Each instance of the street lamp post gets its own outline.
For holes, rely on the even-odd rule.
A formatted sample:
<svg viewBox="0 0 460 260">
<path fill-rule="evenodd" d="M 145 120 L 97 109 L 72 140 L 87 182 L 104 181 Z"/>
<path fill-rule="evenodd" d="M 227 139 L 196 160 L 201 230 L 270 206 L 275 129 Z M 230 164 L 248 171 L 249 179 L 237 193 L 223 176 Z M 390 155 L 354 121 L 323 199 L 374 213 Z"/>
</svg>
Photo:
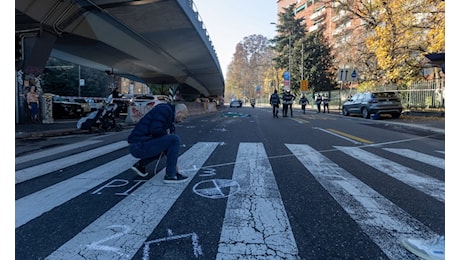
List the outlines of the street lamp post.
<svg viewBox="0 0 460 260">
<path fill-rule="evenodd" d="M 81 68 L 79 64 L 78 66 L 78 97 L 82 96 L 81 95 Z"/>
<path fill-rule="evenodd" d="M 291 86 L 291 35 L 293 34 L 290 34 L 289 37 L 289 51 L 288 64 L 289 62 L 288 67 L 289 78 L 288 87 L 290 90 Z"/>
</svg>

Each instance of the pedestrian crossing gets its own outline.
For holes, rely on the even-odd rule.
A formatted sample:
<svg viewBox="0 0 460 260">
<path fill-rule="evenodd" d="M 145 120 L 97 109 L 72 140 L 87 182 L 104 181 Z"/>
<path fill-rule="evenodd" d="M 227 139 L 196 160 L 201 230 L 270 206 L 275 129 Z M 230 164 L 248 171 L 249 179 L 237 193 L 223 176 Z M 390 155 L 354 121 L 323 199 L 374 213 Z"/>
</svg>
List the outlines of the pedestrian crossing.
<svg viewBox="0 0 460 260">
<path fill-rule="evenodd" d="M 138 187 L 71 238 L 61 242 L 59 247 L 42 257 L 46 259 L 131 259 L 136 255 L 142 254 L 142 259 L 150 259 L 151 243 L 182 238 L 191 238 L 194 258 L 205 257 L 200 242 L 200 232 L 177 235 L 170 234 L 167 238 L 151 241 L 147 240 L 181 196 L 193 196 L 184 193 L 194 180 L 200 178 L 199 172 L 204 169 L 216 168 L 220 165 L 206 165 L 209 158 L 215 154 L 222 153 L 223 145 L 218 142 L 198 142 L 190 147 L 179 157 L 178 164 L 184 175 L 190 176 L 188 182 L 168 186 L 162 182 L 165 173 L 163 169 L 154 177 L 138 183 Z M 278 188 L 270 158 L 263 143 L 255 142 L 241 142 L 231 164 L 233 168 L 232 183 L 237 183 L 229 188 L 226 207 L 216 251 L 215 259 L 302 259 L 288 213 L 285 208 L 283 197 Z M 428 238 L 435 235 L 434 231 L 369 185 L 365 183 L 320 151 L 306 144 L 287 144 L 283 144 L 291 154 L 305 169 L 301 174 L 311 174 L 368 237 L 390 259 L 413 259 L 412 255 L 400 245 L 399 239 L 408 235 L 415 237 Z M 34 220 L 46 217 L 46 213 L 60 207 L 65 207 L 67 202 L 85 193 L 95 193 L 101 186 L 127 172 L 136 159 L 128 154 L 35 192 L 16 199 L 15 206 L 16 230 L 34 225 Z M 373 169 L 369 174 L 384 174 L 440 202 L 445 203 L 445 184 L 441 180 L 384 157 L 382 153 L 372 152 L 376 149 L 402 156 L 414 162 L 438 168 L 440 173 L 445 169 L 443 153 L 439 157 L 408 149 L 374 147 L 368 150 L 361 147 L 334 146 L 335 151 L 359 164 L 367 165 Z M 16 171 L 16 184 L 32 182 L 56 171 L 127 147 L 127 143 L 122 141 Z M 16 166 L 27 160 L 18 156 Z M 51 156 L 52 152 L 41 153 L 40 157 Z M 223 195 L 222 187 L 216 186 L 217 192 Z M 64 152 L 60 147 L 55 154 Z M 68 149 L 76 148 L 69 145 Z"/>
</svg>

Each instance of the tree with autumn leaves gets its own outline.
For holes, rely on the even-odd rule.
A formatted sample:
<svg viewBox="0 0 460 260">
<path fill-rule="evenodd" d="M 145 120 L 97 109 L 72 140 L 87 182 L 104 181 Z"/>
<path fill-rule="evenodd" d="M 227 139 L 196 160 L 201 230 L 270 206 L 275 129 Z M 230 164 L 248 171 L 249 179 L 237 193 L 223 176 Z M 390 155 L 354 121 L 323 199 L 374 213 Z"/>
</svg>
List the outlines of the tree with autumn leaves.
<svg viewBox="0 0 460 260">
<path fill-rule="evenodd" d="M 315 91 L 321 91 L 333 89 L 336 85 L 336 73 L 339 67 L 345 64 L 359 71 L 361 85 L 373 86 L 383 84 L 395 84 L 401 87 L 422 78 L 422 69 L 427 67 L 428 60 L 425 55 L 431 53 L 445 53 L 445 2 L 440 0 L 324 0 L 324 3 L 338 12 L 347 13 L 342 19 L 356 18 L 358 26 L 353 29 L 353 37 L 343 37 L 340 49 L 331 49 L 329 41 L 322 34 L 321 28 L 312 32 L 305 32 L 306 25 L 304 19 L 295 19 L 294 4 L 286 8 L 280 13 L 277 28 L 278 35 L 269 41 L 274 52 L 264 52 L 272 56 L 264 67 L 257 63 L 257 68 L 264 70 L 261 77 L 253 75 L 249 77 L 245 76 L 249 73 L 260 73 L 249 62 L 247 52 L 243 46 L 237 46 L 233 61 L 229 66 L 227 77 L 226 88 L 235 89 L 240 89 L 240 94 L 248 85 L 255 84 L 247 79 L 250 78 L 265 82 L 269 81 L 273 88 L 279 89 L 283 81 L 281 76 L 284 71 L 291 70 L 291 88 L 298 92 L 301 79 L 309 80 L 309 87 Z M 336 33 L 337 38 L 341 32 Z"/>
<path fill-rule="evenodd" d="M 357 29 L 359 34 L 349 46 L 362 46 L 357 50 L 359 55 L 354 55 L 355 59 L 350 61 L 359 69 L 364 80 L 371 84 L 380 83 L 392 83 L 400 85 L 420 79 L 422 68 L 426 67 L 428 61 L 424 56 L 429 53 L 445 53 L 445 2 L 437 0 L 356 0 L 326 1 L 333 6 L 337 11 L 344 10 L 351 14 L 356 19 L 360 20 L 361 27 Z"/>
<path fill-rule="evenodd" d="M 246 37 L 240 42 L 236 46 L 231 63 L 228 66 L 226 78 L 226 92 L 225 97 L 228 99 L 243 99 L 248 100 L 252 98 L 257 98 L 257 93 L 256 88 L 259 87 L 264 90 L 266 94 L 270 87 L 270 79 L 267 83 L 267 77 L 269 78 L 273 70 L 272 64 L 273 52 L 270 47 L 267 37 L 260 35 L 251 35 Z"/>
<path fill-rule="evenodd" d="M 293 93 L 300 94 L 300 82 L 304 79 L 309 81 L 309 86 L 314 92 L 332 90 L 335 86 L 331 50 L 324 37 L 321 30 L 306 34 L 302 19 L 294 18 L 293 6 L 289 6 L 280 16 L 280 22 L 277 26 L 278 35 L 273 39 L 269 40 L 261 35 L 252 35 L 244 38 L 236 47 L 232 61 L 228 67 L 226 81 L 226 99 L 244 99 L 257 98 L 256 86 L 261 86 L 261 96 L 267 97 L 276 89 L 280 91 L 283 87 L 284 80 L 282 76 L 285 71 L 289 71 L 291 75 L 290 86 Z"/>
</svg>

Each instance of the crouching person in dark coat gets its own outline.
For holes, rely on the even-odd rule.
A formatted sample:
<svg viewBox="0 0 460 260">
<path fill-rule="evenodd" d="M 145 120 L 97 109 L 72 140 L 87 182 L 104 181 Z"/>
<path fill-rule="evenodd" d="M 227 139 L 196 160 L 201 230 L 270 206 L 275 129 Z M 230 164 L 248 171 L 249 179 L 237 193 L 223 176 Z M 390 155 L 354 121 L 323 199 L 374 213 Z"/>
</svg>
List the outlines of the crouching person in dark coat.
<svg viewBox="0 0 460 260">
<path fill-rule="evenodd" d="M 174 123 L 181 123 L 188 115 L 187 107 L 183 104 L 178 104 L 174 105 L 169 103 L 165 103 L 157 105 L 141 118 L 132 131 L 128 138 L 128 142 L 130 145 L 130 153 L 135 157 L 141 159 L 130 168 L 143 177 L 147 176 L 146 166 L 150 163 L 158 159 L 163 155 L 167 156 L 166 169 L 166 173 L 164 179 L 164 183 L 178 183 L 187 181 L 188 177 L 180 174 L 177 165 L 179 152 L 180 140 L 179 136 L 175 134 L 175 127 Z"/>
</svg>

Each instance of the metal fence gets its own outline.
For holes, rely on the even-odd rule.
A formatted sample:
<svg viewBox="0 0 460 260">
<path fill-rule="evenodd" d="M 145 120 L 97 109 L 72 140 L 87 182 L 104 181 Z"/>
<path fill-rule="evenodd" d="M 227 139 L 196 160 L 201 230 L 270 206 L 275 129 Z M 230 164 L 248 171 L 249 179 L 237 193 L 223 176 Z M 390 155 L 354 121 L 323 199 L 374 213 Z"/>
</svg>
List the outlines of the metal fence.
<svg viewBox="0 0 460 260">
<path fill-rule="evenodd" d="M 395 91 L 400 95 L 402 104 L 405 111 L 411 110 L 420 111 L 432 110 L 444 112 L 445 105 L 444 100 L 445 82 L 444 78 L 439 80 L 426 81 L 413 83 L 403 90 L 396 85 L 391 85 L 377 86 L 371 89 L 367 89 L 370 91 Z M 333 90 L 329 92 L 323 91 L 319 94 L 329 94 L 329 105 L 330 109 L 341 109 L 341 105 L 350 97 L 358 92 L 358 90 L 354 88 L 350 89 Z M 269 94 L 265 97 L 259 97 L 256 101 L 257 104 L 269 105 Z M 313 108 L 316 107 L 312 93 L 310 92 L 305 93 L 309 101 L 309 106 Z M 294 106 L 298 106 L 298 101 L 301 97 L 297 97 Z M 282 94 L 281 92 L 280 97 L 281 99 Z"/>
<path fill-rule="evenodd" d="M 397 92 L 400 96 L 404 110 L 433 110 L 444 111 L 445 105 L 445 79 L 437 80 L 418 82 L 412 84 L 407 87 L 407 89 L 402 90 L 396 85 L 392 85 L 376 86 L 368 91 L 392 91 Z M 356 89 L 344 89 L 340 90 L 335 90 L 330 92 L 330 107 L 333 108 L 340 109 L 342 104 L 351 96 L 359 91 Z"/>
</svg>

